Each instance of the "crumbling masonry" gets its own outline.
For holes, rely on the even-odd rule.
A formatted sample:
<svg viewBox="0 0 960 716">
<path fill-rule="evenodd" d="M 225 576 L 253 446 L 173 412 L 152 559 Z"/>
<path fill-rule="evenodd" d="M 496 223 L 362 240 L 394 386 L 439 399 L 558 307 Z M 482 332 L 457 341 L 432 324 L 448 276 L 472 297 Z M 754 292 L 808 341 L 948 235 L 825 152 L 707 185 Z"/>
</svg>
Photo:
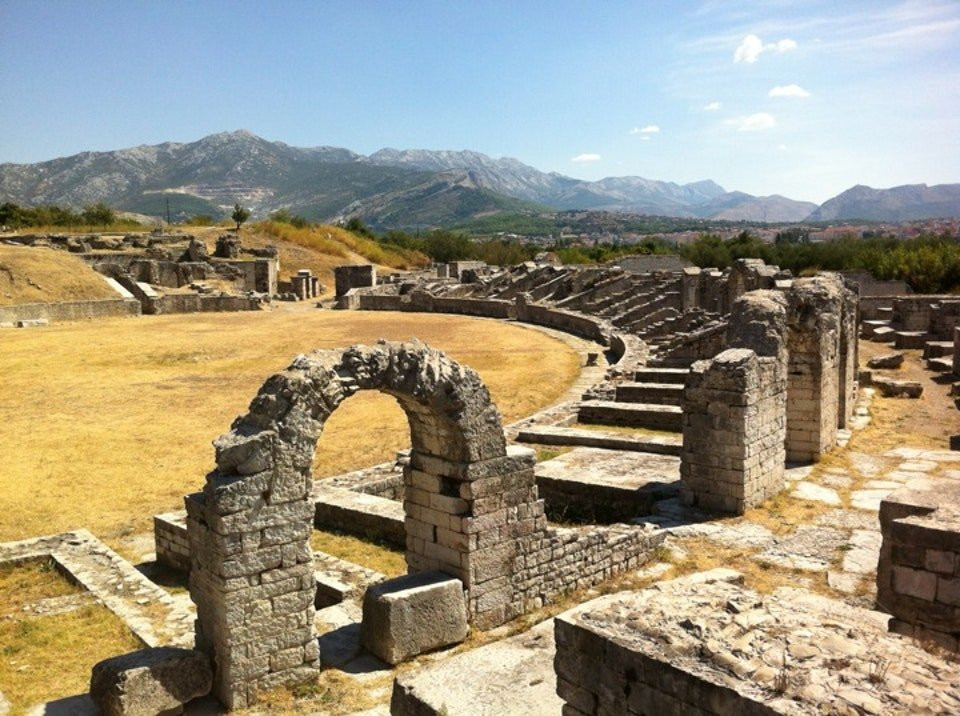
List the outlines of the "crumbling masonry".
<svg viewBox="0 0 960 716">
<path fill-rule="evenodd" d="M 298 356 L 287 370 L 268 379 L 251 403 L 249 412 L 235 421 L 230 432 L 215 440 L 217 468 L 208 475 L 204 491 L 186 498 L 191 556 L 190 593 L 197 606 L 196 647 L 213 657 L 215 695 L 230 708 L 253 703 L 258 691 L 311 678 L 319 668 L 319 653 L 313 625 L 315 588 L 309 537 L 314 515 L 311 469 L 316 443 L 326 420 L 341 402 L 360 389 L 375 389 L 395 397 L 408 417 L 413 448 L 404 474 L 408 570 L 438 570 L 462 580 L 470 623 L 481 628 L 493 627 L 552 600 L 565 591 L 598 583 L 621 571 L 637 567 L 664 537 L 640 528 L 624 527 L 586 532 L 547 529 L 543 500 L 538 499 L 532 450 L 506 447 L 500 416 L 478 374 L 420 343 L 381 344 Z"/>
</svg>

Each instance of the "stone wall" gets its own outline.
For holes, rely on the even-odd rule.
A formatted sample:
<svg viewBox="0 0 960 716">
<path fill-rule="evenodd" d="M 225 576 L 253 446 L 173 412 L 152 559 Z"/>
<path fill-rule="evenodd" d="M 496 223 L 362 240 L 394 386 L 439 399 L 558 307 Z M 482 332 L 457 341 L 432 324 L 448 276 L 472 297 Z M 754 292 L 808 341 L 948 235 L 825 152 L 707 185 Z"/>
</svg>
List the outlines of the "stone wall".
<svg viewBox="0 0 960 716">
<path fill-rule="evenodd" d="M 261 306 L 261 300 L 255 297 L 239 296 L 219 296 L 196 294 L 169 294 L 155 298 L 148 298 L 144 313 L 155 315 L 178 313 L 211 312 L 225 312 L 259 310 Z"/>
<path fill-rule="evenodd" d="M 589 339 L 607 346 L 612 326 L 602 319 L 584 314 L 527 302 L 526 298 L 522 294 L 516 298 L 516 316 L 517 320 L 553 328 Z"/>
<path fill-rule="evenodd" d="M 763 716 L 813 714 L 957 714 L 960 670 L 955 662 L 925 651 L 886 630 L 886 618 L 881 614 L 798 589 L 783 588 L 767 595 L 743 588 L 741 575 L 724 568 L 659 583 L 641 591 L 616 593 L 595 599 L 555 617 L 555 651 L 556 692 L 564 701 L 563 716 L 650 716 L 655 714 Z"/>
<path fill-rule="evenodd" d="M 344 265 L 335 267 L 334 271 L 335 277 L 335 291 L 337 297 L 342 296 L 352 289 L 370 287 L 377 285 L 376 268 L 373 264 L 359 264 L 357 265 Z"/>
<path fill-rule="evenodd" d="M 140 315 L 141 309 L 139 301 L 119 298 L 112 299 L 61 302 L 57 303 L 37 303 L 0 306 L 0 323 L 14 323 L 20 320 L 29 320 L 46 319 L 50 322 Z"/>
<path fill-rule="evenodd" d="M 621 257 L 613 261 L 616 265 L 627 271 L 639 273 L 646 273 L 658 271 L 663 272 L 679 272 L 691 266 L 691 262 L 677 255 L 630 255 Z"/>
<path fill-rule="evenodd" d="M 186 513 L 181 511 L 157 515 L 153 516 L 156 562 L 179 571 L 190 571 L 190 549 L 186 526 Z"/>
<path fill-rule="evenodd" d="M 787 388 L 785 341 L 785 301 L 780 294 L 768 291 L 757 291 L 744 295 L 735 303 L 728 328 L 728 344 L 733 346 L 712 359 L 695 363 L 685 385 L 683 401 L 683 446 L 681 454 L 681 498 L 684 503 L 709 511 L 738 514 L 762 502 L 783 488 L 786 424 L 785 416 Z"/>
<path fill-rule="evenodd" d="M 960 507 L 960 489 L 954 480 L 929 479 L 909 488 L 902 488 L 882 500 L 879 514 L 882 538 L 877 574 L 877 606 L 892 615 L 891 630 L 923 640 L 931 640 L 952 651 L 957 651 L 960 634 Z"/>
</svg>

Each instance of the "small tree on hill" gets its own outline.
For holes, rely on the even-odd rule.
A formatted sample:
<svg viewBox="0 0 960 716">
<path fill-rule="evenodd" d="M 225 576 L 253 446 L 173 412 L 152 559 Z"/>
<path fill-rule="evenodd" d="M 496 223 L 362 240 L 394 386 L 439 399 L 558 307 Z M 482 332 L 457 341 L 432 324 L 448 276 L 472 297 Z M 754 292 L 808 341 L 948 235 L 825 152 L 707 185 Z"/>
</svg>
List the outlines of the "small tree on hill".
<svg viewBox="0 0 960 716">
<path fill-rule="evenodd" d="M 238 203 L 236 203 L 231 217 L 236 224 L 237 231 L 239 231 L 241 226 L 250 216 L 250 212 Z"/>
</svg>

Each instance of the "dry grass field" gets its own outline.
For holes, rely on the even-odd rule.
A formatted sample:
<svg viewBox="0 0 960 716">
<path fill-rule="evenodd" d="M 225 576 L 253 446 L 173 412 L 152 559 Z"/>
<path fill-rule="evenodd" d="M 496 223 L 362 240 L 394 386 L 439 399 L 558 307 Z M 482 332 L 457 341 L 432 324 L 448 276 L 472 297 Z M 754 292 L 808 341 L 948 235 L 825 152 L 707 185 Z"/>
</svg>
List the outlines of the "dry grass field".
<svg viewBox="0 0 960 716">
<path fill-rule="evenodd" d="M 0 244 L 0 305 L 9 305 L 25 303 L 43 303 L 74 300 L 109 299 L 118 297 L 99 274 L 85 264 L 82 259 L 65 251 L 45 248 L 31 248 Z"/>
<path fill-rule="evenodd" d="M 320 347 L 338 347 L 383 339 L 404 340 L 416 336 L 480 372 L 507 422 L 531 413 L 563 394 L 578 372 L 578 356 L 562 342 L 525 327 L 494 321 L 438 315 L 322 311 L 300 304 L 284 304 L 272 311 L 149 317 L 55 324 L 42 329 L 0 331 L 0 483 L 0 542 L 85 527 L 116 545 L 124 535 L 149 532 L 153 513 L 182 508 L 182 494 L 199 489 L 214 460 L 210 441 L 226 430 L 270 374 L 286 367 L 295 355 Z M 388 460 L 409 441 L 405 417 L 393 398 L 376 393 L 361 393 L 347 400 L 329 420 L 317 449 L 316 474 L 327 475 Z"/>
</svg>

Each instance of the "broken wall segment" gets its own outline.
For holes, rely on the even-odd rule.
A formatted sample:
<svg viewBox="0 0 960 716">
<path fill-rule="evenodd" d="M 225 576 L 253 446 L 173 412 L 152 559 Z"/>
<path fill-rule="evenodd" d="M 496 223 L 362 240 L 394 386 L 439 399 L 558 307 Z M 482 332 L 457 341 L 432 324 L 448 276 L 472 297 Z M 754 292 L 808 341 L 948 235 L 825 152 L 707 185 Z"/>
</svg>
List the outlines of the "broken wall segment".
<svg viewBox="0 0 960 716">
<path fill-rule="evenodd" d="M 845 311 L 849 316 L 854 304 L 846 295 L 847 290 L 837 274 L 821 274 L 815 277 L 795 280 L 786 295 L 788 301 L 787 320 L 787 347 L 789 355 L 788 374 L 786 458 L 791 461 L 806 462 L 816 461 L 836 445 L 837 429 L 841 422 L 841 392 L 846 396 L 843 401 L 844 413 L 852 407 L 851 393 L 854 374 L 849 364 L 851 347 L 856 339 L 848 334 L 851 323 L 844 320 Z M 847 335 L 845 355 L 841 357 L 841 334 Z"/>
<path fill-rule="evenodd" d="M 729 323 L 727 343 L 736 345 L 710 360 L 694 363 L 685 385 L 683 404 L 683 447 L 681 453 L 681 498 L 684 503 L 709 511 L 738 514 L 762 502 L 783 488 L 785 455 L 787 377 L 785 344 L 786 306 L 781 294 L 769 291 L 755 291 L 737 299 Z"/>
<path fill-rule="evenodd" d="M 664 582 L 638 592 L 624 592 L 595 599 L 558 616 L 555 621 L 557 692 L 565 701 L 565 716 L 605 714 L 765 714 L 957 713 L 960 708 L 960 667 L 886 632 L 886 615 L 838 602 L 803 590 L 783 588 L 765 596 L 741 587 L 742 577 L 732 570 L 718 569 Z"/>
<path fill-rule="evenodd" d="M 335 293 L 338 298 L 347 294 L 351 289 L 371 287 L 377 285 L 376 267 L 371 264 L 357 264 L 355 265 L 343 265 L 335 267 L 334 271 L 335 277 Z"/>
<path fill-rule="evenodd" d="M 952 480 L 928 478 L 913 487 L 897 490 L 882 501 L 879 514 L 882 541 L 877 571 L 877 606 L 892 615 L 891 630 L 920 639 L 934 642 L 952 651 L 960 651 L 960 519 L 960 487 Z"/>
</svg>

